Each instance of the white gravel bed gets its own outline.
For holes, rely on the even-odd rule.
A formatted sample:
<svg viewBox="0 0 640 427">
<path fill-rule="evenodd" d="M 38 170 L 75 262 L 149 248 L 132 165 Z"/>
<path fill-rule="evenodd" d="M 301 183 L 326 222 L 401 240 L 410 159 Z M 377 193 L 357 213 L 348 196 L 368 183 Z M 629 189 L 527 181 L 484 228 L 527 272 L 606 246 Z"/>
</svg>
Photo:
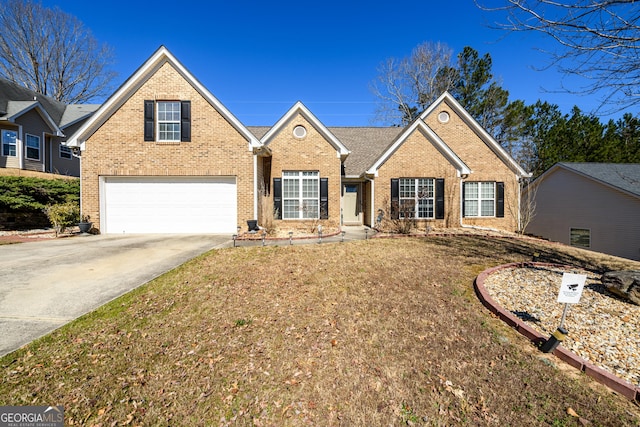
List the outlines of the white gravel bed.
<svg viewBox="0 0 640 427">
<path fill-rule="evenodd" d="M 564 304 L 557 303 L 558 293 L 564 272 L 588 275 L 579 304 L 570 304 L 564 327 L 570 333 L 561 345 L 588 361 L 635 385 L 640 385 L 640 306 L 621 300 L 606 291 L 600 280 L 600 276 L 580 269 L 566 269 L 550 267 L 519 267 L 502 269 L 491 274 L 486 278 L 484 285 L 490 296 L 505 309 L 521 319 L 547 337 L 556 330 L 560 323 Z"/>
</svg>

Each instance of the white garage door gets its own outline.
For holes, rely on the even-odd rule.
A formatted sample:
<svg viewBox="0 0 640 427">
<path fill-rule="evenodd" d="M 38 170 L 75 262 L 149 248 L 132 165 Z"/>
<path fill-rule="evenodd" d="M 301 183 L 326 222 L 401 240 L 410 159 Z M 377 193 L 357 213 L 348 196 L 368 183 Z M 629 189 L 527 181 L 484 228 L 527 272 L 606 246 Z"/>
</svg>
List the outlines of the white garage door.
<svg viewBox="0 0 640 427">
<path fill-rule="evenodd" d="M 108 233 L 235 233 L 237 223 L 237 193 L 235 177 L 104 177 L 101 189 L 101 207 L 103 232 Z"/>
</svg>

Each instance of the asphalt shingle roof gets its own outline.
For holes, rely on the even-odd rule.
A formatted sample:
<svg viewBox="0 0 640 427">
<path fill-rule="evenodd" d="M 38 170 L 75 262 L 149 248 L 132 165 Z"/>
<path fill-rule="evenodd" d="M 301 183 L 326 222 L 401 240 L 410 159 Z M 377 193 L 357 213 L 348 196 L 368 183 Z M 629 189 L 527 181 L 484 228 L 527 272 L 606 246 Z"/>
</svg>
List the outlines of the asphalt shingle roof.
<svg viewBox="0 0 640 427">
<path fill-rule="evenodd" d="M 399 127 L 328 127 L 327 129 L 341 142 L 345 145 L 350 152 L 344 164 L 346 176 L 360 176 L 377 161 L 386 148 L 390 146 L 403 129 Z M 249 126 L 248 129 L 260 140 L 271 128 L 267 126 Z"/>
<path fill-rule="evenodd" d="M 53 98 L 38 93 L 3 78 L 0 78 L 0 119 L 4 117 L 10 117 L 33 106 L 36 102 L 40 104 L 58 127 L 62 129 L 71 124 L 88 117 L 96 111 L 100 106 L 95 104 L 67 104 L 60 102 Z"/>
<path fill-rule="evenodd" d="M 9 115 L 11 107 L 9 104 L 18 101 L 39 102 L 56 124 L 60 124 L 63 115 L 66 107 L 64 103 L 58 101 L 53 98 L 43 95 L 21 86 L 6 79 L 0 77 L 0 117 Z"/>
<path fill-rule="evenodd" d="M 607 184 L 640 197 L 640 164 L 590 163 L 570 163 L 562 162 L 560 165 Z"/>
</svg>

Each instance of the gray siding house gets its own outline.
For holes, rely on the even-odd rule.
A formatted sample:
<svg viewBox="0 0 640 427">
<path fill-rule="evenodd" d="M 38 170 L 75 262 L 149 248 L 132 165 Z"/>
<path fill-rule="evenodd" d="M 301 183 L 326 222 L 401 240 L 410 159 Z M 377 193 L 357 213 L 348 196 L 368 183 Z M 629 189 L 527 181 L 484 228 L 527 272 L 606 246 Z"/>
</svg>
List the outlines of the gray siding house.
<svg viewBox="0 0 640 427">
<path fill-rule="evenodd" d="M 523 198 L 532 197 L 535 202 L 535 215 L 525 231 L 531 234 L 573 246 L 640 261 L 640 164 L 580 163 L 557 163 L 533 182 L 523 193 Z"/>
<path fill-rule="evenodd" d="M 50 97 L 39 94 L 3 78 L 0 78 L 0 168 L 25 170 L 73 176 L 80 176 L 79 160 L 64 143 L 97 109 L 100 105 L 88 104 L 65 104 Z"/>
</svg>

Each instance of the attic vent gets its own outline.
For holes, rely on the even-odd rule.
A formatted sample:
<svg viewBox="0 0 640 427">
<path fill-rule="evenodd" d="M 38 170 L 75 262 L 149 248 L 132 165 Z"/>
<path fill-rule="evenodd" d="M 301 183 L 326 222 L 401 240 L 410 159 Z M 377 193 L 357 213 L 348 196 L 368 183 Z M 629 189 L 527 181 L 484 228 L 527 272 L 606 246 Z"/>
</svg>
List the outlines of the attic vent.
<svg viewBox="0 0 640 427">
<path fill-rule="evenodd" d="M 295 127 L 294 126 L 293 133 L 294 137 L 301 139 L 305 137 L 307 134 L 306 128 L 303 126 L 299 125 Z"/>
<path fill-rule="evenodd" d="M 448 112 L 444 111 L 443 111 L 438 114 L 438 120 L 442 123 L 446 123 L 449 121 L 450 117 Z"/>
</svg>

